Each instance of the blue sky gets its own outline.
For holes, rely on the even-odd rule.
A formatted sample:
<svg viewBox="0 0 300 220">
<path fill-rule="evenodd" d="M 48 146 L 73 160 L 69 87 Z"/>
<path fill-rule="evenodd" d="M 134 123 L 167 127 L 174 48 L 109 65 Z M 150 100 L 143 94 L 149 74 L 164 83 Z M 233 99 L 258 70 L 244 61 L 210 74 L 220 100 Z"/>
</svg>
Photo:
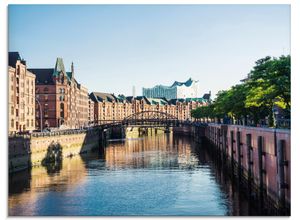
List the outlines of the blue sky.
<svg viewBox="0 0 300 220">
<path fill-rule="evenodd" d="M 290 54 L 290 5 L 114 5 L 10 5 L 8 9 L 8 16 L 9 51 L 18 51 L 25 60 L 30 68 L 49 68 L 55 65 L 56 57 L 62 57 L 66 67 L 69 71 L 72 60 L 74 62 L 76 79 L 90 90 L 89 92 L 96 91 L 132 95 L 132 86 L 135 85 L 137 95 L 141 95 L 141 87 L 151 87 L 157 84 L 171 85 L 174 80 L 184 81 L 191 77 L 201 81 L 201 93 L 211 90 L 213 94 L 220 90 L 228 88 L 243 79 L 253 66 L 255 61 L 268 55 L 277 57 L 283 54 Z"/>
</svg>

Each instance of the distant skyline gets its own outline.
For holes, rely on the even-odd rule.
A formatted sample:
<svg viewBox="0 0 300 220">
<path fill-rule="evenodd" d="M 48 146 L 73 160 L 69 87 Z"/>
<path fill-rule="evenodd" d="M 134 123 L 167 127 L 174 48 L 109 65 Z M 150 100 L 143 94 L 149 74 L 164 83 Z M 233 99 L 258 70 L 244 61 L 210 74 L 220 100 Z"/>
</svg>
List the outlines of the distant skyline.
<svg viewBox="0 0 300 220">
<path fill-rule="evenodd" d="M 158 84 L 170 85 L 175 81 L 185 81 L 191 77 L 203 83 L 200 92 L 203 94 L 211 90 L 214 96 L 219 90 L 226 89 L 244 79 L 254 65 L 255 61 L 266 56 L 277 56 L 290 54 L 290 5 L 285 5 L 9 5 L 8 12 L 8 29 L 9 51 L 18 51 L 27 62 L 29 68 L 49 68 L 54 67 L 57 56 L 63 58 L 66 69 L 70 70 L 71 62 L 74 62 L 76 80 L 87 87 L 89 91 L 106 92 L 118 94 L 132 95 L 134 85 L 136 95 L 142 95 L 142 87 L 152 87 Z"/>
</svg>

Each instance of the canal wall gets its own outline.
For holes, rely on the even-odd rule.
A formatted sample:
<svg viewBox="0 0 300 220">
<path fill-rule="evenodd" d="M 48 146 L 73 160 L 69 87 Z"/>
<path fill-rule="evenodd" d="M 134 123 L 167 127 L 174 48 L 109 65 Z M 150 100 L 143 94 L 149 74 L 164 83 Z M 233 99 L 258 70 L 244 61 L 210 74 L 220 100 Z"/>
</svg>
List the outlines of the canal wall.
<svg viewBox="0 0 300 220">
<path fill-rule="evenodd" d="M 37 166 L 42 165 L 47 162 L 51 162 L 51 158 L 60 159 L 74 155 L 88 152 L 89 151 L 100 146 L 102 138 L 102 131 L 99 129 L 91 129 L 89 130 L 82 130 L 84 131 L 75 130 L 64 132 L 61 131 L 59 132 L 37 133 L 33 135 L 26 135 L 15 137 L 9 137 L 9 172 L 13 172 L 25 169 L 32 166 Z"/>
<path fill-rule="evenodd" d="M 120 126 L 107 126 L 103 127 L 97 127 L 86 130 L 71 130 L 51 132 L 35 133 L 28 135 L 24 135 L 9 137 L 8 145 L 9 153 L 9 171 L 10 173 L 22 170 L 34 166 L 44 165 L 47 163 L 54 163 L 61 160 L 66 157 L 70 157 L 74 155 L 86 153 L 97 148 L 100 150 L 104 147 L 107 140 L 113 138 L 124 138 L 126 134 L 124 127 Z"/>
<path fill-rule="evenodd" d="M 290 130 L 251 127 L 232 125 L 210 124 L 205 128 L 205 136 L 209 141 L 215 145 L 217 150 L 225 157 L 225 161 L 230 163 L 232 165 L 234 174 L 238 177 L 239 182 L 246 186 L 268 205 L 273 205 L 280 210 L 290 209 L 290 198 L 291 194 L 290 189 L 290 183 L 291 173 L 290 169 L 291 153 Z"/>
<path fill-rule="evenodd" d="M 193 130 L 194 131 L 192 126 L 182 126 L 178 127 L 173 127 L 173 134 L 176 135 L 187 135 L 189 136 L 193 134 Z"/>
</svg>

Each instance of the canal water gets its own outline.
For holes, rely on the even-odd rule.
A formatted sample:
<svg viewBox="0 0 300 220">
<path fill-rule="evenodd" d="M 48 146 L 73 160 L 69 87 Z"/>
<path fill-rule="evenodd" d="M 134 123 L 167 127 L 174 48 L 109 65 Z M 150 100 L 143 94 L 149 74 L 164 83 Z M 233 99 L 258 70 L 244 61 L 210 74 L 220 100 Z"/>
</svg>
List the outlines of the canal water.
<svg viewBox="0 0 300 220">
<path fill-rule="evenodd" d="M 254 203 L 250 202 L 244 194 L 221 169 L 208 151 L 207 146 L 202 146 L 188 137 L 176 137 L 171 134 L 159 134 L 159 135 L 110 141 L 102 153 L 96 152 L 65 159 L 60 163 L 45 167 L 35 167 L 30 170 L 17 173 L 9 177 L 9 184 L 8 211 L 10 216 L 55 215 L 156 215 L 262 215 L 257 210 Z"/>
</svg>

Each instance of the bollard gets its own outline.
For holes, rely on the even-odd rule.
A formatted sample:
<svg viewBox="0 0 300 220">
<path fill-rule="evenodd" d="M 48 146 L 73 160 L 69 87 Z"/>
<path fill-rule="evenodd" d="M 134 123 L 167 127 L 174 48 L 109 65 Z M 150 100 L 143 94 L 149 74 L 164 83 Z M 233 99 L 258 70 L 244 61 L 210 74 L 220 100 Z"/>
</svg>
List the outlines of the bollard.
<svg viewBox="0 0 300 220">
<path fill-rule="evenodd" d="M 285 161 L 285 140 L 280 140 L 279 145 L 277 149 L 277 157 L 278 175 L 278 204 L 279 208 L 284 210 L 285 208 L 285 189 L 287 188 L 287 184 L 285 182 L 285 172 L 284 168 L 286 164 L 287 166 L 287 161 Z"/>
</svg>

